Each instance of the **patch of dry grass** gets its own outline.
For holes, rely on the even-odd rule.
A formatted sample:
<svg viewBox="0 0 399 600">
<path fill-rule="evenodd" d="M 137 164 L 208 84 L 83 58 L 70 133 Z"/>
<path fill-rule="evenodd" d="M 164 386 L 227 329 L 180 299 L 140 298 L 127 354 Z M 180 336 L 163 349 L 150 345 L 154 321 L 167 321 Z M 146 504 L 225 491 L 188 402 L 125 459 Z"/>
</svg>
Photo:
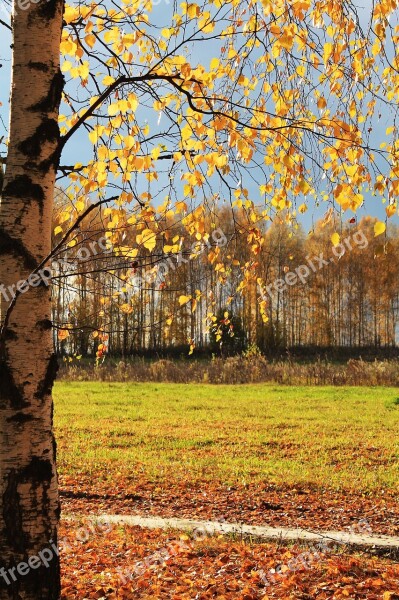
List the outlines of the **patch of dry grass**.
<svg viewBox="0 0 399 600">
<path fill-rule="evenodd" d="M 369 362 L 351 359 L 342 365 L 322 360 L 309 363 L 301 363 L 293 361 L 280 361 L 272 362 L 259 355 L 247 357 L 238 356 L 224 359 L 218 358 L 211 360 L 148 360 L 139 358 L 127 361 L 117 361 L 109 359 L 100 367 L 96 368 L 93 361 L 73 364 L 63 364 L 60 374 L 61 381 L 154 382 L 230 384 L 239 384 L 269 382 L 285 385 L 331 385 L 335 386 L 352 385 L 378 386 L 382 385 L 399 386 L 399 361 L 389 360 Z"/>
</svg>

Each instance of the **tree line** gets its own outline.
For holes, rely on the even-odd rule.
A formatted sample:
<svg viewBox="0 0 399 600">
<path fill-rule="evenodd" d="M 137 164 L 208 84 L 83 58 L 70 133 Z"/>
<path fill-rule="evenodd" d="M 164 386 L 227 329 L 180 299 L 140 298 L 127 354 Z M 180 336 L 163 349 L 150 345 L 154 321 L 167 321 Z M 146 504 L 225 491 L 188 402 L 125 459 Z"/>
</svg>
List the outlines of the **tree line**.
<svg viewBox="0 0 399 600">
<path fill-rule="evenodd" d="M 136 243 L 142 226 L 130 225 L 123 233 L 123 246 L 112 247 L 101 234 L 101 212 L 85 226 L 75 239 L 75 245 L 59 256 L 53 264 L 53 321 L 57 325 L 54 335 L 57 352 L 64 355 L 86 356 L 95 354 L 100 346 L 99 358 L 108 354 L 124 357 L 137 354 L 186 354 L 189 346 L 193 352 L 239 353 L 252 346 L 268 354 L 276 349 L 298 347 L 392 347 L 396 346 L 399 311 L 399 229 L 392 225 L 381 235 L 376 235 L 376 219 L 369 217 L 341 221 L 331 210 L 308 232 L 300 225 L 280 216 L 264 227 L 254 260 L 250 225 L 239 210 L 218 206 L 203 221 L 204 233 L 200 243 L 187 226 L 186 218 L 158 219 L 151 250 Z M 242 275 L 251 272 L 251 279 Z"/>
</svg>

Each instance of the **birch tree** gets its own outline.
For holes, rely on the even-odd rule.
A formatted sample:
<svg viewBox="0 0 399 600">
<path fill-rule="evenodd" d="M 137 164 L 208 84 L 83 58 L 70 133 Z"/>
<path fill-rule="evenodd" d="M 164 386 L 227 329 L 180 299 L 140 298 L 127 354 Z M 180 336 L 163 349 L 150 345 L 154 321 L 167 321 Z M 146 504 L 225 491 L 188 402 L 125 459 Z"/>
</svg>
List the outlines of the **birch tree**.
<svg viewBox="0 0 399 600">
<path fill-rule="evenodd" d="M 63 0 L 52 0 L 46 2 L 31 4 L 24 10 L 15 11 L 13 21 L 13 57 L 9 140 L 7 162 L 0 208 L 0 280 L 7 291 L 1 297 L 0 384 L 0 474 L 0 563 L 8 574 L 0 578 L 0 598 L 55 599 L 60 596 L 59 563 L 57 556 L 46 565 L 42 562 L 33 568 L 27 563 L 28 559 L 57 543 L 59 504 L 52 419 L 53 411 L 51 391 L 57 368 L 52 346 L 51 321 L 51 294 L 43 279 L 34 273 L 46 267 L 45 260 L 50 255 L 51 223 L 55 179 L 59 161 L 59 139 L 58 115 L 64 81 L 60 69 L 60 45 L 62 26 Z M 23 290 L 14 306 L 10 299 Z"/>
</svg>

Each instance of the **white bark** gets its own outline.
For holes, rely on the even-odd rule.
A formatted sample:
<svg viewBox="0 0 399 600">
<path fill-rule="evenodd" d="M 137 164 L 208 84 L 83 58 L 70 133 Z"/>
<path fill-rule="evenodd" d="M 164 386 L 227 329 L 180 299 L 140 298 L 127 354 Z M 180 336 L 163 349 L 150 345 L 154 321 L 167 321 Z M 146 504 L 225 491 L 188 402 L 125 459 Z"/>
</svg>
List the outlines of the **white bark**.
<svg viewBox="0 0 399 600">
<path fill-rule="evenodd" d="M 51 392 L 57 365 L 52 350 L 50 289 L 42 285 L 30 288 L 18 297 L 9 318 L 0 347 L 0 567 L 5 568 L 6 576 L 0 574 L 0 599 L 53 600 L 59 598 L 59 563 L 55 552 L 47 567 L 43 564 L 23 575 L 14 570 L 15 581 L 8 570 L 51 546 L 56 540 L 59 511 L 54 439 L 52 431 L 52 401 Z M 1 302 L 1 323 L 5 318 L 11 297 L 9 288 L 24 280 L 50 252 L 51 234 L 51 220 L 56 168 L 58 164 L 59 133 L 57 120 L 63 81 L 59 67 L 59 48 L 62 24 L 63 0 L 42 0 L 14 13 L 13 65 L 11 98 L 10 137 L 5 178 L 0 208 L 0 284 L 4 285 Z"/>
</svg>

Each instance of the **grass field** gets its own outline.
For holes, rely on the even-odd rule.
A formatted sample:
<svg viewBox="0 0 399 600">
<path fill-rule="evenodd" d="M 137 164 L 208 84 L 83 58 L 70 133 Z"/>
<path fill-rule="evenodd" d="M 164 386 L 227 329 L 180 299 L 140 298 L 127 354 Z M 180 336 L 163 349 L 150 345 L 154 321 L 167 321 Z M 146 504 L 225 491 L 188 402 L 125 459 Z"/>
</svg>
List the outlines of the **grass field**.
<svg viewBox="0 0 399 600">
<path fill-rule="evenodd" d="M 181 478 L 186 481 L 216 480 L 225 483 L 264 481 L 278 485 L 314 484 L 328 488 L 366 490 L 399 490 L 399 390 L 394 388 L 283 387 L 263 384 L 235 386 L 160 384 L 77 383 L 58 383 L 55 389 L 55 418 L 61 478 L 102 478 L 106 483 L 119 476 L 130 480 L 139 474 L 153 481 Z"/>
</svg>

